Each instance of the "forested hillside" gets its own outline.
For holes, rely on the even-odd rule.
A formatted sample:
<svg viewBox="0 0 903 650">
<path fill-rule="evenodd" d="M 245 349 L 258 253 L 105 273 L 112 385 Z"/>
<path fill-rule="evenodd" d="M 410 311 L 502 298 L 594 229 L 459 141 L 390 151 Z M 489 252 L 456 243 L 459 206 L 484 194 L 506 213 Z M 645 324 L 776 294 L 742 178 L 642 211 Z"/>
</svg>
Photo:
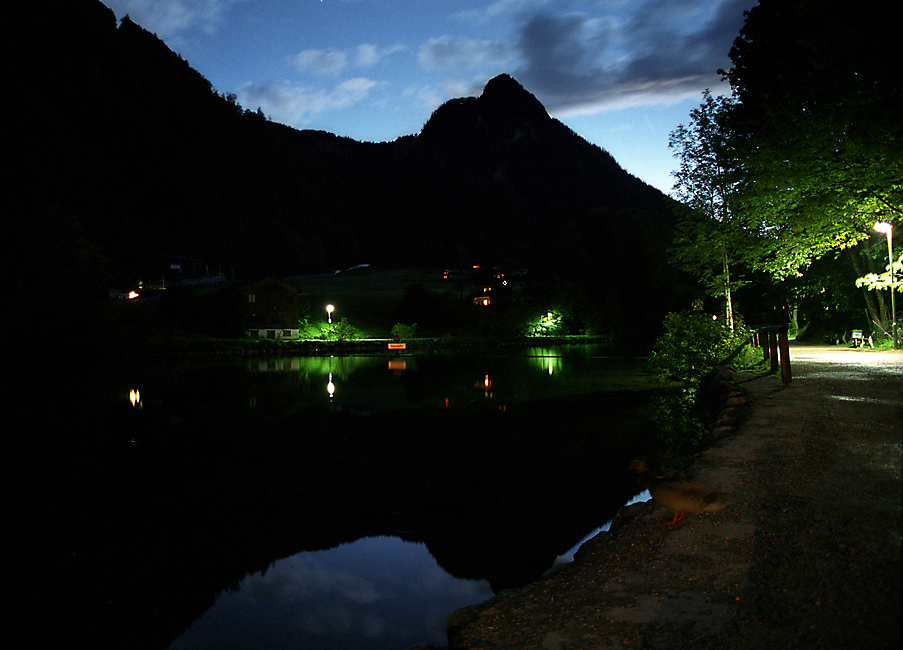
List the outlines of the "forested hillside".
<svg viewBox="0 0 903 650">
<path fill-rule="evenodd" d="M 269 121 L 259 111 L 240 107 L 233 96 L 220 95 L 204 77 L 157 38 L 126 17 L 120 21 L 97 0 L 36 0 L 10 9 L 15 27 L 10 68 L 16 97 L 7 150 L 14 162 L 8 216 L 17 226 L 8 263 L 18 277 L 13 295 L 27 295 L 62 278 L 78 278 L 83 295 L 161 275 L 169 255 L 201 259 L 209 269 L 239 279 L 305 274 L 363 263 L 394 266 L 490 264 L 529 268 L 536 278 L 563 279 L 586 288 L 589 300 L 629 314 L 659 310 L 673 293 L 662 252 L 670 240 L 674 206 L 668 198 L 624 171 L 610 155 L 550 117 L 540 102 L 507 74 L 490 80 L 481 96 L 451 100 L 438 108 L 420 133 L 388 143 L 362 143 L 323 132 L 299 131 Z"/>
</svg>

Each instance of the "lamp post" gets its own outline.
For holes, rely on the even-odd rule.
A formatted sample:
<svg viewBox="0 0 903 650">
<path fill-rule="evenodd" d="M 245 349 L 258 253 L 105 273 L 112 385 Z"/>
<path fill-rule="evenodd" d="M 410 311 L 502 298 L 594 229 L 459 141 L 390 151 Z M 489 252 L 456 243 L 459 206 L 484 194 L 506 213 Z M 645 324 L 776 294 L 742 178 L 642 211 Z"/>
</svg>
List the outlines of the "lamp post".
<svg viewBox="0 0 903 650">
<path fill-rule="evenodd" d="M 875 230 L 886 235 L 888 246 L 891 297 L 893 349 L 898 349 L 897 332 L 897 326 L 895 306 L 895 279 L 894 264 L 892 248 L 892 239 L 893 227 L 891 223 L 884 221 L 876 223 L 874 227 Z"/>
<path fill-rule="evenodd" d="M 331 324 L 331 315 L 334 310 L 334 306 L 331 304 L 326 305 L 326 309 L 328 317 L 328 323 Z"/>
</svg>

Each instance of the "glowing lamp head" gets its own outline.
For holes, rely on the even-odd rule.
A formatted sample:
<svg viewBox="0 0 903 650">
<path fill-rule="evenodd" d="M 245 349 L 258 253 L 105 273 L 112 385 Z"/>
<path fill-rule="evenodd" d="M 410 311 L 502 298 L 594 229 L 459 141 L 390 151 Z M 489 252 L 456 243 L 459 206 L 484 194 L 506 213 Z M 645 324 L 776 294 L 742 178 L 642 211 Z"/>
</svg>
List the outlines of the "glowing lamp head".
<svg viewBox="0 0 903 650">
<path fill-rule="evenodd" d="M 874 227 L 875 231 L 885 234 L 892 234 L 893 227 L 891 223 L 884 221 L 875 223 Z"/>
</svg>

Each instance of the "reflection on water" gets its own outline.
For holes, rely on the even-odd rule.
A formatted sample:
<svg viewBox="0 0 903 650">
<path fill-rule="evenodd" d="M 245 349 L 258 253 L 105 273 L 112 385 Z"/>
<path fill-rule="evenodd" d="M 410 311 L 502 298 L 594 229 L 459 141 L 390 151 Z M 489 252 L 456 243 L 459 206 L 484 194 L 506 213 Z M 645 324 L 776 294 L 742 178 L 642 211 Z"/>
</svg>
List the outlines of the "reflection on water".
<svg viewBox="0 0 903 650">
<path fill-rule="evenodd" d="M 425 642 L 444 645 L 446 622 L 450 612 L 460 607 L 482 601 L 494 594 L 486 581 L 456 579 L 440 568 L 423 544 L 403 541 L 396 537 L 375 537 L 344 544 L 328 551 L 303 552 L 276 562 L 264 571 L 245 577 L 237 590 L 223 592 L 212 607 L 170 646 L 171 650 L 193 650 L 262 647 L 302 648 L 339 647 L 351 649 L 406 648 Z"/>
<path fill-rule="evenodd" d="M 582 538 L 576 543 L 566 552 L 558 556 L 553 563 L 552 567 L 547 571 L 547 574 L 552 572 L 558 566 L 572 562 L 576 553 L 583 544 L 597 535 L 602 532 L 608 531 L 612 522 L 608 520 L 604 525 L 597 528 Z M 633 497 L 624 504 L 625 507 L 634 504 L 648 501 L 652 498 L 651 494 L 648 490 L 644 490 Z"/>
<path fill-rule="evenodd" d="M 632 388 L 646 388 L 647 377 L 635 363 L 602 357 L 600 346 L 518 347 L 506 355 L 480 356 L 459 355 L 310 357 L 254 359 L 247 362 L 246 370 L 253 373 L 286 373 L 298 378 L 298 389 L 294 404 L 316 405 L 325 402 L 355 410 L 437 407 L 442 408 L 492 404 L 503 411 L 510 404 L 535 399 Z M 269 391 L 268 385 L 262 383 L 261 390 Z"/>
<path fill-rule="evenodd" d="M 626 468 L 639 443 L 637 414 L 644 400 L 645 378 L 631 363 L 601 358 L 587 345 L 565 349 L 521 348 L 506 354 L 245 359 L 169 359 L 90 372 L 66 406 L 40 413 L 44 435 L 31 437 L 36 461 L 28 476 L 36 526 L 22 527 L 50 548 L 40 557 L 61 607 L 52 617 L 75 640 L 115 639 L 125 647 L 231 647 L 376 648 L 404 648 L 420 642 L 442 643 L 445 619 L 454 609 L 541 577 L 557 558 L 606 522 L 636 490 L 635 476 Z"/>
</svg>

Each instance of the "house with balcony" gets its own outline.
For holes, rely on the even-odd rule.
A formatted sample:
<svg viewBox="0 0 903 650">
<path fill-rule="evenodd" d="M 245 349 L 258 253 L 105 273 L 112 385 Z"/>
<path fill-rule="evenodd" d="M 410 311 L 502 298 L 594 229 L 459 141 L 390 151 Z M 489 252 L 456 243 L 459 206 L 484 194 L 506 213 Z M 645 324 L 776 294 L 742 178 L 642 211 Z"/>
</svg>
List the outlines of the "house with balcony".
<svg viewBox="0 0 903 650">
<path fill-rule="evenodd" d="M 297 289 L 279 279 L 271 278 L 242 287 L 239 292 L 241 317 L 246 336 L 282 340 L 299 340 L 299 293 Z"/>
</svg>

